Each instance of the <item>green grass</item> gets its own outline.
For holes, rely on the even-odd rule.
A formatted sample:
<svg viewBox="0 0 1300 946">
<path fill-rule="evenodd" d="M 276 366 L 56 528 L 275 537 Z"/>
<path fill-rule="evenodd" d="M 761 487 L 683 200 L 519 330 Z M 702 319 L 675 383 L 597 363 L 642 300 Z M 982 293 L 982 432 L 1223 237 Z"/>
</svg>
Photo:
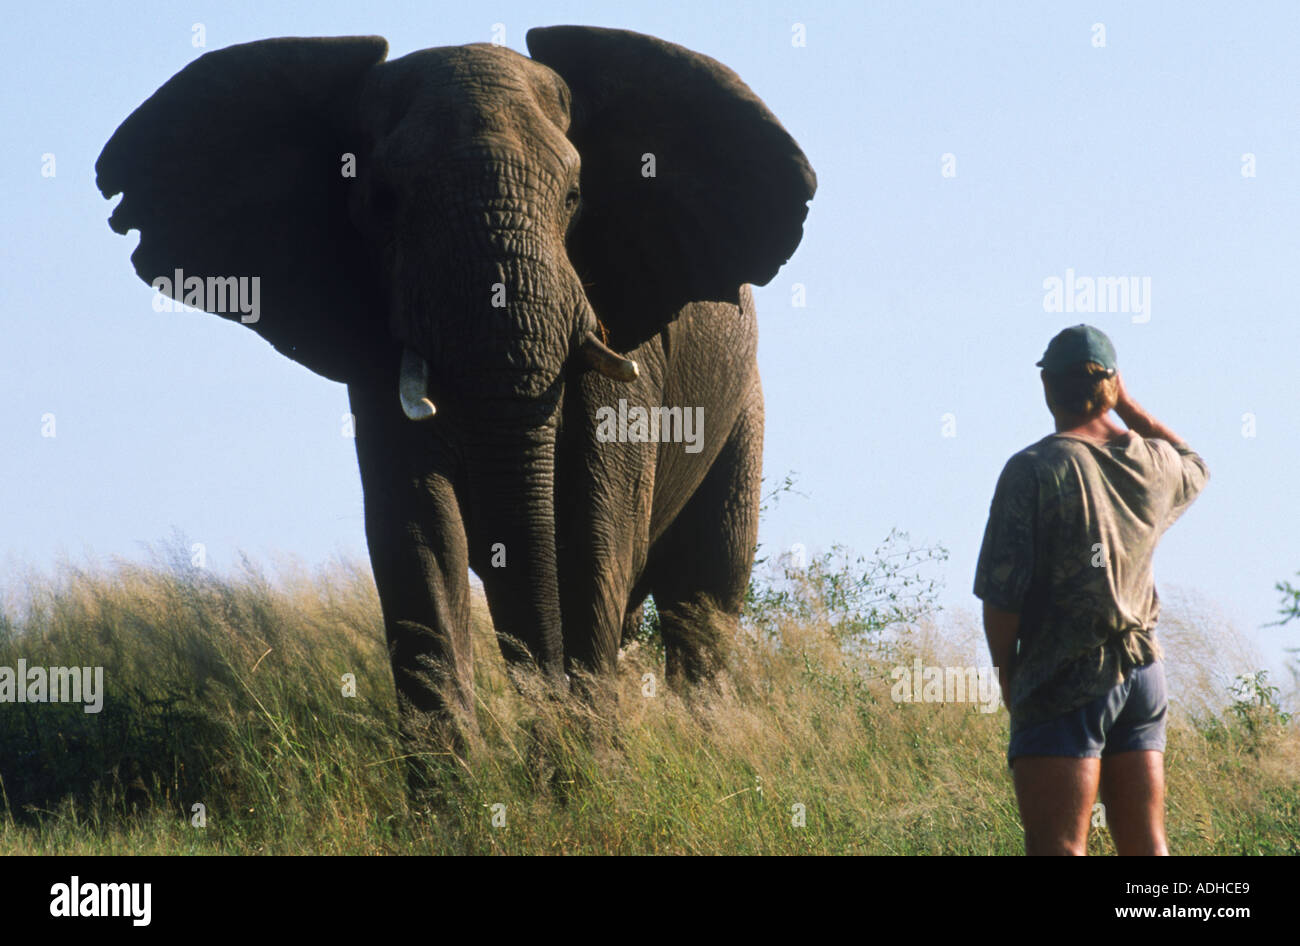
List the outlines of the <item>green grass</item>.
<svg viewBox="0 0 1300 946">
<path fill-rule="evenodd" d="M 412 810 L 406 798 L 391 679 L 374 587 L 365 568 L 340 562 L 310 575 L 290 568 L 271 581 L 254 567 L 223 578 L 179 560 L 143 566 L 125 564 L 23 577 L 0 611 L 0 665 L 103 665 L 107 700 L 97 716 L 67 704 L 0 704 L 0 853 L 117 854 L 393 853 L 1020 854 L 1022 838 L 1005 760 L 1007 713 L 983 714 L 970 704 L 902 704 L 891 701 L 889 669 L 918 653 L 929 662 L 970 662 L 978 641 L 937 627 L 918 610 L 863 611 L 865 582 L 845 593 L 844 568 L 819 559 L 804 578 L 751 596 L 752 612 L 731 646 L 719 690 L 684 701 L 666 689 L 652 631 L 627 650 L 610 700 L 594 705 L 531 699 L 507 677 L 481 607 L 475 621 L 479 736 L 460 757 L 438 756 L 433 767 L 445 790 L 432 809 Z M 1172 850 L 1182 854 L 1300 854 L 1300 734 L 1265 691 L 1252 705 L 1201 699 L 1174 713 L 1168 748 L 1168 828 Z M 1177 634 L 1165 639 L 1171 666 L 1197 652 Z M 1114 852 L 1105 831 L 1093 831 L 1092 853 Z M 342 695 L 345 673 L 356 674 L 356 697 Z M 191 825 L 195 803 L 206 807 L 206 827 Z M 656 695 L 642 695 L 644 674 L 656 675 Z"/>
</svg>

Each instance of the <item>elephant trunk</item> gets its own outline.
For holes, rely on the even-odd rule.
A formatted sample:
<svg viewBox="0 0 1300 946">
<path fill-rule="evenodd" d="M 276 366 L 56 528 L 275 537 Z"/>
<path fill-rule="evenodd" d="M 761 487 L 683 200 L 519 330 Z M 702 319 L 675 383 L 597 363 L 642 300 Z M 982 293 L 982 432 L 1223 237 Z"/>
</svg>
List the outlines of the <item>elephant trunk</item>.
<svg viewBox="0 0 1300 946">
<path fill-rule="evenodd" d="M 475 569 L 483 583 L 491 616 L 505 656 L 513 663 L 533 662 L 556 683 L 565 677 L 556 555 L 556 534 L 554 504 L 555 426 L 549 424 L 527 430 L 497 431 L 466 447 L 467 527 Z"/>
</svg>

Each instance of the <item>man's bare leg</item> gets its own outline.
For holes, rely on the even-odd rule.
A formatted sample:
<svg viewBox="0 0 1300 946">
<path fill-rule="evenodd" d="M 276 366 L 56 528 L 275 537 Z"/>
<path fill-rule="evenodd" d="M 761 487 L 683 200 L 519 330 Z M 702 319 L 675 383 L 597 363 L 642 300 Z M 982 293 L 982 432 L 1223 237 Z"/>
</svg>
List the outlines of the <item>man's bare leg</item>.
<svg viewBox="0 0 1300 946">
<path fill-rule="evenodd" d="M 1111 755 L 1102 760 L 1100 785 L 1102 801 L 1105 806 L 1106 821 L 1119 855 L 1165 856 L 1169 854 L 1164 825 L 1164 772 L 1162 751 L 1139 750 Z"/>
<path fill-rule="evenodd" d="M 1098 791 L 1101 767 L 1100 759 L 1053 756 L 1022 756 L 1014 759 L 1012 768 L 1016 794 L 1025 835 L 1026 855 L 1085 855 L 1092 806 Z"/>
</svg>

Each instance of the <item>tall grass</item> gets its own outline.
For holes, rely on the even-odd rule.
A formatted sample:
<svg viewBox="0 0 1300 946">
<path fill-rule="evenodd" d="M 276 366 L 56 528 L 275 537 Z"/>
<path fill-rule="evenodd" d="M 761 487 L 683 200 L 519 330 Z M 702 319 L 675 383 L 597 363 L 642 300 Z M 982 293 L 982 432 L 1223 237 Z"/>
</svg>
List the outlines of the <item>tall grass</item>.
<svg viewBox="0 0 1300 946">
<path fill-rule="evenodd" d="M 233 575 L 216 575 L 173 553 L 144 566 L 123 563 L 28 576 L 8 592 L 0 619 L 0 665 L 103 665 L 107 697 L 99 715 L 68 704 L 0 704 L 0 850 L 9 853 L 783 853 L 1017 854 L 1023 845 L 1005 760 L 1006 712 L 982 713 L 972 704 L 895 703 L 889 696 L 895 664 L 979 662 L 977 628 L 934 621 L 924 595 L 899 596 L 901 572 L 840 555 L 817 559 L 804 569 L 780 568 L 757 586 L 745 624 L 730 643 L 720 685 L 685 699 L 667 689 L 653 623 L 625 651 L 610 698 L 595 702 L 535 700 L 506 674 L 482 606 L 474 613 L 479 737 L 460 756 L 438 756 L 432 765 L 443 790 L 427 808 L 408 803 L 391 680 L 375 589 L 365 568 L 339 561 L 311 573 L 286 566 L 272 579 L 249 562 Z M 1220 682 L 1193 674 L 1181 685 L 1196 698 L 1174 714 L 1167 752 L 1169 835 L 1175 853 L 1300 853 L 1300 735 L 1265 686 L 1234 704 Z M 1169 665 L 1199 660 L 1197 645 L 1222 654 L 1221 629 L 1166 612 L 1190 628 L 1165 636 Z M 1108 835 L 1095 830 L 1090 850 L 1111 852 Z M 355 674 L 355 696 L 344 696 L 344 674 Z M 1217 686 L 1218 702 L 1194 691 Z"/>
</svg>

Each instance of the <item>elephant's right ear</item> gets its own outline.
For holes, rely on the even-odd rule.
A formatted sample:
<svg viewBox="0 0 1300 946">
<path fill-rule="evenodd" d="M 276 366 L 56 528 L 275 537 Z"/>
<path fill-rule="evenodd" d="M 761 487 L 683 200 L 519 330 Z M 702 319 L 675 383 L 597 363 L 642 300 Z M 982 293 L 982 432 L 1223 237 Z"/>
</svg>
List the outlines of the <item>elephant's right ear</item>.
<svg viewBox="0 0 1300 946">
<path fill-rule="evenodd" d="M 655 333 L 686 303 L 700 301 L 739 302 L 742 283 L 767 284 L 792 254 L 803 236 L 803 224 L 816 188 L 816 176 L 803 151 L 761 100 L 731 69 L 709 57 L 661 39 L 628 31 L 591 27 L 561 26 L 529 30 L 526 38 L 532 57 L 558 74 L 570 92 L 568 136 L 580 154 L 582 202 L 568 240 L 570 255 L 595 309 L 619 348 L 630 349 Z"/>
<path fill-rule="evenodd" d="M 139 276 L 151 284 L 163 277 L 165 294 L 250 326 L 285 355 L 334 380 L 347 381 L 361 358 L 382 339 L 382 318 L 371 314 L 378 294 L 363 242 L 348 218 L 348 187 L 357 181 L 345 175 L 344 153 L 358 151 L 355 108 L 357 90 L 370 69 L 385 58 L 388 45 L 382 37 L 272 39 L 229 47 L 203 55 L 176 74 L 122 123 L 105 147 L 96 164 L 97 184 L 104 196 L 124 195 L 108 222 L 118 234 L 136 228 L 142 236 L 131 259 Z M 255 311 L 231 303 L 229 277 L 258 277 Z M 177 271 L 203 280 L 205 291 L 186 297 L 186 287 L 172 285 Z"/>
</svg>

